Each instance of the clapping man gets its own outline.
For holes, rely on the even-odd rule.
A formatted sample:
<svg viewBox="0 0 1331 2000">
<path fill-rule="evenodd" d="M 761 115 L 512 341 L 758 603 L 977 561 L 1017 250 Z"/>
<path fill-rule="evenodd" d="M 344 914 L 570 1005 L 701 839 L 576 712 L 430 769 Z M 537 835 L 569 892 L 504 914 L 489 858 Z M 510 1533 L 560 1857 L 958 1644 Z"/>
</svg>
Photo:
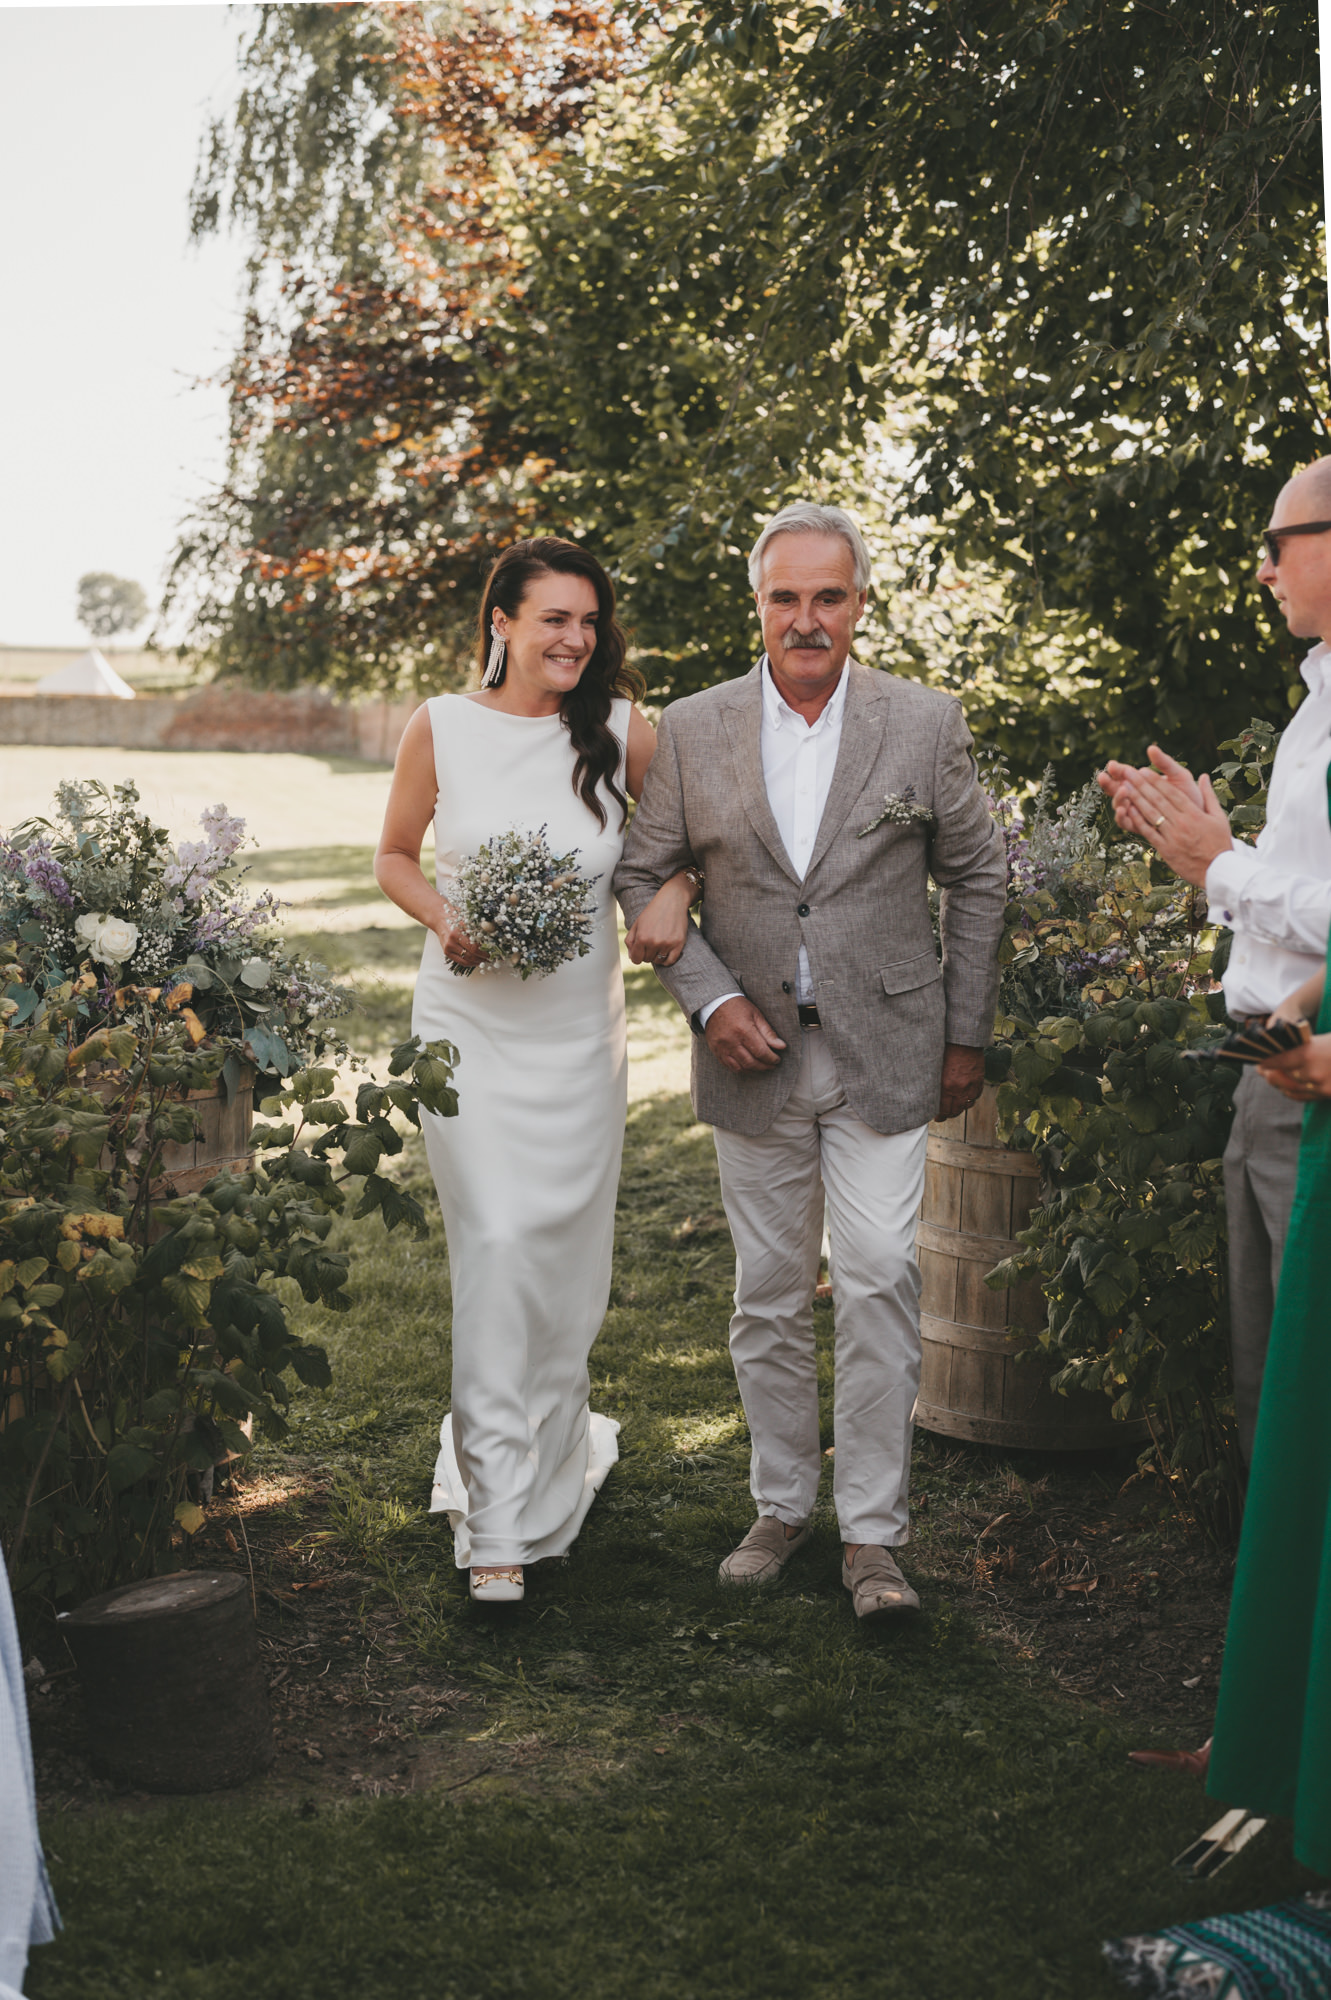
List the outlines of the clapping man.
<svg viewBox="0 0 1331 2000">
<path fill-rule="evenodd" d="M 698 1118 L 713 1124 L 725 1205 L 738 1256 L 730 1345 L 752 1441 L 751 1488 L 759 1517 L 719 1572 L 725 1584 L 768 1584 L 807 1539 L 822 1466 L 812 1305 L 826 1205 L 830 1220 L 836 1341 L 834 1498 L 844 1550 L 843 1580 L 861 1619 L 897 1614 L 919 1606 L 894 1553 L 907 1540 L 909 1451 L 920 1364 L 919 1275 L 913 1249 L 929 1119 L 953 1117 L 978 1099 L 995 1006 L 1006 875 L 1002 846 L 978 783 L 962 712 L 953 697 L 851 662 L 851 637 L 866 605 L 869 560 L 855 523 L 842 510 L 797 502 L 767 523 L 748 565 L 766 653 L 749 674 L 668 707 L 614 886 L 630 924 L 677 867 L 698 866 L 704 877 L 701 917 L 676 964 L 657 972 L 693 1025 L 693 1099 Z M 941 887 L 941 962 L 929 915 L 929 876 Z"/>
<path fill-rule="evenodd" d="M 1235 932 L 1223 984 L 1230 1015 L 1264 1017 L 1324 964 L 1331 914 L 1331 828 L 1328 823 L 1327 769 L 1331 751 L 1331 458 L 1322 458 L 1285 484 L 1275 502 L 1258 577 L 1279 603 L 1291 634 L 1318 640 L 1301 665 L 1308 693 L 1281 739 L 1270 782 L 1266 825 L 1253 846 L 1235 839 L 1207 776 L 1198 781 L 1155 745 L 1149 750 L 1150 770 L 1110 762 L 1100 777 L 1122 827 L 1149 842 L 1183 879 L 1205 890 L 1213 916 Z M 1236 1090 L 1234 1122 L 1224 1161 L 1228 1229 L 1233 1366 L 1240 1446 L 1250 1461 L 1273 1305 L 1295 1186 L 1302 1117 L 1302 1103 L 1246 1069 Z"/>
</svg>

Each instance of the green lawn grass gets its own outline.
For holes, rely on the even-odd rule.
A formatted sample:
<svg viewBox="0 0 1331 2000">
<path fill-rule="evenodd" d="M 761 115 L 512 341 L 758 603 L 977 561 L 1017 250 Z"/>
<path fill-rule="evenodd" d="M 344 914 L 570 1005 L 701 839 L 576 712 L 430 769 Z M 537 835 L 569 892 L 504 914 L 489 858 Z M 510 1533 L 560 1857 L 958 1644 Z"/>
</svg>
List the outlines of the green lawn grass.
<svg viewBox="0 0 1331 2000">
<path fill-rule="evenodd" d="M 593 1405 L 621 1419 L 621 1455 L 569 1560 L 534 1571 L 526 1602 L 510 1614 L 477 1613 L 453 1568 L 449 1534 L 425 1514 L 438 1422 L 448 1399 L 448 1298 L 442 1230 L 414 1244 L 372 1225 L 357 1233 L 350 1314 L 300 1313 L 333 1354 L 334 1387 L 300 1394 L 289 1444 L 256 1453 L 258 1469 L 334 1488 L 332 1560 L 351 1560 L 394 1605 L 420 1677 L 462 1682 L 473 1700 L 442 1727 L 458 1774 L 417 1795 L 320 1803 L 247 1795 L 52 1815 L 45 1827 L 68 1933 L 35 1957 L 28 1990 L 38 2000 L 195 2000 L 418 2000 L 849 2000 L 1090 2000 L 1119 1992 L 1098 1958 L 1106 1936 L 1281 1897 L 1302 1881 L 1283 1832 L 1270 1832 L 1207 1888 L 1183 1884 L 1167 1866 L 1209 1816 L 1196 1785 L 1134 1774 L 1118 1720 L 1070 1698 L 974 1622 L 967 1596 L 928 1539 L 929 1499 L 958 1476 L 949 1452 L 921 1437 L 914 1479 L 925 1531 L 906 1559 L 928 1607 L 919 1621 L 874 1635 L 858 1628 L 840 1585 L 837 1535 L 826 1488 L 812 1539 L 775 1593 L 737 1596 L 716 1586 L 715 1564 L 748 1524 L 747 1440 L 725 1346 L 732 1268 L 710 1140 L 682 1093 L 688 1036 L 652 979 L 629 974 L 634 1073 L 611 1309 L 592 1359 Z M 363 974 L 355 1034 L 381 1048 L 403 1029 L 419 939 L 412 930 L 350 927 L 321 935 L 314 900 L 298 916 L 327 959 Z M 354 887 L 365 857 L 346 853 L 324 868 L 287 856 L 287 880 Z M 830 1444 L 830 1308 L 818 1317 Z M 425 1187 L 423 1154 L 411 1146 L 403 1172 Z"/>
</svg>

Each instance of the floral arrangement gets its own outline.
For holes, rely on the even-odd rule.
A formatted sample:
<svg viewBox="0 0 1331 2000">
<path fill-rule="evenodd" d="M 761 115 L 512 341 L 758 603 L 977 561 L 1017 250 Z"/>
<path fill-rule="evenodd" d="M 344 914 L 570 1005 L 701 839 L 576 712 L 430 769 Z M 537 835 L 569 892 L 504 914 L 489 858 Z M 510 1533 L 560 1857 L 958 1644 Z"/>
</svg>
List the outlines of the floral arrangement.
<svg viewBox="0 0 1331 2000">
<path fill-rule="evenodd" d="M 512 830 L 485 843 L 457 869 L 449 899 L 463 928 L 485 957 L 480 968 L 451 965 L 458 976 L 508 965 L 522 978 L 545 977 L 575 957 L 586 956 L 591 947 L 590 929 L 595 919 L 592 892 L 599 877 L 587 877 L 576 867 L 578 849 L 559 856 L 551 852 L 544 825 L 533 835 Z"/>
<path fill-rule="evenodd" d="M 1052 1369 L 1053 1387 L 1100 1390 L 1120 1416 L 1148 1415 L 1154 1442 L 1144 1460 L 1216 1536 L 1228 1536 L 1237 1527 L 1241 1473 L 1234 1437 L 1228 1357 L 1222 1157 L 1232 1114 L 1233 1066 L 1187 1059 L 1214 1050 L 1226 1031 L 1220 984 L 1231 935 L 1214 926 L 1203 895 L 1175 878 L 1149 847 L 1120 833 L 1094 785 L 1056 806 L 1048 778 L 1029 804 L 1014 798 L 1001 770 L 991 773 L 991 803 L 1008 844 L 1009 882 L 996 1039 L 985 1066 L 996 1089 L 1000 1132 L 1014 1147 L 1039 1153 L 1044 1170 L 1043 1199 L 1019 1237 L 1020 1251 L 988 1275 L 995 1289 L 1038 1280 L 1046 1301 L 1046 1324 L 1031 1336 Z M 1254 721 L 1212 775 L 1216 793 L 1241 832 L 1260 828 L 1276 738 L 1269 725 Z"/>
<path fill-rule="evenodd" d="M 135 784 L 61 783 L 53 820 L 37 818 L 0 838 L 0 935 L 21 941 L 25 966 L 9 968 L 0 1014 L 19 1027 L 35 1015 L 45 995 L 68 982 L 79 982 L 81 1002 L 95 1027 L 124 1011 L 127 1000 L 183 1015 L 196 1042 L 213 1035 L 245 1045 L 261 1070 L 284 1076 L 336 1043 L 328 1027 L 351 1003 L 323 966 L 286 946 L 275 927 L 281 904 L 268 892 L 250 896 L 235 858 L 244 841 L 245 823 L 218 804 L 201 814 L 202 839 L 174 846 L 167 831 L 141 812 Z"/>
<path fill-rule="evenodd" d="M 900 825 L 920 824 L 931 828 L 935 823 L 936 817 L 933 810 L 915 799 L 915 789 L 912 783 L 902 794 L 890 793 L 883 796 L 881 811 L 859 832 L 858 838 L 863 838 L 885 824 Z"/>
</svg>

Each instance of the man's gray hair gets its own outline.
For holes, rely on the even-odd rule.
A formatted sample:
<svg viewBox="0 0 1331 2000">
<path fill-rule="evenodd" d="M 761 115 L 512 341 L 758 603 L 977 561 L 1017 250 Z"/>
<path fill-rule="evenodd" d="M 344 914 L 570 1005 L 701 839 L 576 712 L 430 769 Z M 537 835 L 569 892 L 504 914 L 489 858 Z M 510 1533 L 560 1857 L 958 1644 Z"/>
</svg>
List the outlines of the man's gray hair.
<svg viewBox="0 0 1331 2000">
<path fill-rule="evenodd" d="M 760 584 L 762 560 L 767 547 L 776 536 L 788 533 L 812 533 L 838 537 L 850 548 L 854 561 L 854 579 L 857 592 L 867 592 L 870 582 L 871 570 L 869 553 L 858 528 L 850 515 L 838 507 L 822 505 L 807 501 L 797 501 L 781 509 L 763 528 L 748 558 L 748 573 L 750 584 L 756 591 Z"/>
</svg>

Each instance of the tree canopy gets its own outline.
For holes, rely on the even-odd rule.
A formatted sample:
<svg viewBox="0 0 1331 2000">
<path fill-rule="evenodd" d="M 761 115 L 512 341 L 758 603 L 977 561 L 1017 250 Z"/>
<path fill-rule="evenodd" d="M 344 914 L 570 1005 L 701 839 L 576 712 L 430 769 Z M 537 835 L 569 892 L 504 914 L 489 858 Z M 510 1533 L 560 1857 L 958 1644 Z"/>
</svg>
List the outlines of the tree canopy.
<svg viewBox="0 0 1331 2000">
<path fill-rule="evenodd" d="M 137 582 L 105 572 L 89 572 L 80 577 L 77 584 L 76 613 L 79 623 L 96 639 L 111 639 L 140 626 L 149 615 L 149 604 L 142 586 Z"/>
<path fill-rule="evenodd" d="M 232 382 L 232 474 L 185 540 L 177 581 L 223 661 L 273 681 L 313 678 L 344 688 L 431 674 L 459 648 L 485 561 L 502 540 L 538 527 L 581 535 L 615 568 L 643 663 L 663 694 L 705 684 L 748 665 L 754 642 L 740 556 L 766 513 L 797 491 L 845 502 L 864 517 L 881 562 L 867 656 L 959 689 L 975 728 L 1027 772 L 1050 758 L 1076 768 L 1160 734 L 1197 756 L 1255 715 L 1284 718 L 1298 655 L 1253 584 L 1255 540 L 1282 479 L 1325 446 L 1328 391 L 1313 0 L 1207 0 L 1188 10 L 1121 0 L 857 0 L 834 11 L 808 0 L 713 0 L 675 13 L 605 3 L 566 6 L 266 8 L 243 54 L 248 84 L 233 122 L 211 134 L 196 197 L 196 227 L 233 217 L 253 233 L 253 299 Z"/>
</svg>

